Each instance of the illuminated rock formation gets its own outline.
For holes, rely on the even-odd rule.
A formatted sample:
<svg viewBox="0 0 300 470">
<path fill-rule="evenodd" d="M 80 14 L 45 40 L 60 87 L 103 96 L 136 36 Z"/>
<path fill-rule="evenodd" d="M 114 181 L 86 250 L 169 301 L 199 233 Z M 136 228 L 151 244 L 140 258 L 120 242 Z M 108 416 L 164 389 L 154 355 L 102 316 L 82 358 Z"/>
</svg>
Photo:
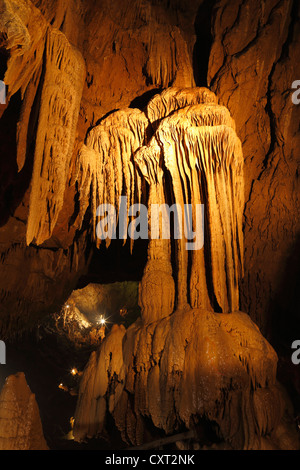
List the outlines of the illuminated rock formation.
<svg viewBox="0 0 300 470">
<path fill-rule="evenodd" d="M 7 92 L 6 106 L 1 121 L 5 135 L 1 134 L 2 155 L 10 153 L 12 144 L 14 157 L 2 161 L 1 174 L 5 182 L 1 196 L 1 227 L 0 231 L 1 261 L 1 337 L 20 335 L 33 318 L 42 317 L 41 312 L 55 311 L 71 291 L 66 285 L 64 280 L 78 279 L 78 268 L 81 273 L 87 263 L 78 254 L 78 248 L 85 237 L 81 235 L 77 241 L 68 238 L 65 228 L 58 230 L 62 236 L 57 235 L 56 225 L 61 226 L 66 208 L 65 199 L 69 186 L 69 175 L 76 132 L 85 71 L 84 61 L 80 53 L 58 28 L 65 14 L 62 10 L 54 21 L 49 22 L 38 8 L 30 0 L 2 0 L 0 4 L 0 43 L 7 59 L 7 66 L 4 76 Z M 10 210 L 5 193 L 13 185 L 14 210 Z M 54 238 L 50 245 L 53 251 L 35 249 L 54 234 Z M 18 102 L 17 109 L 14 113 L 15 125 L 9 121 L 10 109 Z M 22 319 L 17 329 L 13 325 L 15 315 Z"/>
<path fill-rule="evenodd" d="M 20 88 L 24 99 L 18 128 L 17 143 L 17 161 L 19 172 L 23 167 L 26 159 L 28 126 L 38 85 L 42 88 L 36 135 L 33 173 L 32 177 L 26 240 L 28 246 L 33 240 L 38 246 L 50 238 L 63 205 L 64 197 L 73 149 L 85 74 L 85 64 L 80 52 L 71 46 L 64 34 L 48 25 L 42 15 L 30 2 L 23 0 L 19 4 L 8 0 L 3 2 L 3 14 L 0 27 L 7 35 L 6 47 L 11 53 L 4 81 L 9 88 L 8 101 Z"/>
<path fill-rule="evenodd" d="M 145 200 L 143 180 L 149 185 L 149 233 L 154 229 L 151 217 L 151 208 L 155 204 L 159 205 L 176 203 L 181 211 L 180 222 L 182 234 L 185 207 L 191 206 L 191 228 L 204 238 L 204 233 L 196 225 L 196 209 L 203 203 L 207 227 L 205 250 L 186 250 L 187 237 L 182 236 L 176 241 L 175 252 L 177 267 L 177 306 L 187 305 L 189 298 L 192 307 L 212 308 L 217 311 L 227 312 L 239 310 L 238 288 L 243 262 L 242 216 L 243 212 L 243 158 L 240 142 L 235 133 L 235 126 L 226 108 L 217 105 L 215 95 L 205 88 L 183 89 L 171 88 L 152 99 L 144 112 L 132 109 L 114 112 L 89 132 L 86 142 L 80 149 L 77 164 L 82 207 L 80 214 L 82 218 L 91 197 L 93 218 L 92 223 L 95 238 L 99 246 L 101 241 L 96 232 L 97 206 L 110 203 L 118 211 L 120 195 L 126 195 L 128 205 Z M 164 316 L 172 313 L 174 292 L 168 300 L 165 293 L 173 290 L 172 268 L 170 263 L 171 251 L 170 241 L 162 239 L 168 236 L 158 232 L 157 240 L 150 239 L 148 251 L 149 259 L 141 286 L 143 293 L 140 301 L 144 307 L 148 295 L 145 289 L 145 282 L 162 290 L 154 297 L 149 291 L 149 300 L 155 302 L 160 298 L 165 303 Z M 145 280 L 152 277 L 155 263 L 162 278 L 158 281 Z M 168 173 L 171 179 L 171 192 L 166 198 Z M 156 319 L 156 310 L 151 307 L 152 315 L 148 320 Z M 191 257 L 191 274 L 188 280 L 188 261 Z M 127 231 L 129 217 L 127 217 L 125 231 Z"/>
<path fill-rule="evenodd" d="M 192 0 L 101 0 L 0 0 L 0 35 L 1 77 L 7 86 L 7 101 L 0 109 L 0 339 L 12 339 L 37 326 L 44 317 L 60 309 L 90 265 L 91 251 L 101 243 L 97 235 L 97 207 L 102 203 L 112 204 L 119 216 L 119 198 L 126 195 L 128 204 L 186 204 L 204 204 L 204 249 L 186 251 L 186 238 L 176 240 L 151 239 L 148 245 L 148 259 L 140 285 L 141 318 L 128 330 L 115 327 L 98 353 L 93 355 L 82 383 L 75 429 L 78 441 L 103 429 L 106 413 L 110 411 L 127 441 L 142 442 L 145 420 L 169 432 L 179 426 L 190 426 L 189 418 L 196 414 L 217 425 L 219 434 L 234 448 L 264 448 L 282 440 L 281 406 L 273 406 L 279 393 L 275 381 L 276 354 L 241 310 L 247 313 L 281 355 L 279 344 L 285 351 L 286 384 L 298 383 L 298 372 L 290 363 L 290 347 L 298 325 L 299 225 L 299 108 L 291 102 L 291 83 L 300 76 L 299 59 L 300 6 L 296 0 L 267 1 L 239 0 L 198 1 Z M 188 393 L 198 382 L 198 404 L 190 403 Z M 123 241 L 132 218 L 122 219 Z M 225 369 L 231 371 L 232 381 L 219 379 Z M 149 231 L 157 226 L 157 220 L 149 215 Z M 104 262 L 99 264 L 102 278 L 107 268 Z M 206 375 L 205 362 L 213 365 L 210 374 Z M 168 408 L 173 399 L 176 412 Z M 193 209 L 192 227 L 197 223 Z M 227 352 L 221 358 L 219 346 Z M 236 344 L 233 335 L 241 335 Z M 93 396 L 93 408 L 88 407 Z M 198 342 L 197 335 L 206 339 Z M 201 387 L 207 381 L 207 390 Z"/>
<path fill-rule="evenodd" d="M 291 342 L 298 324 L 295 313 L 300 307 L 293 292 L 298 291 L 295 282 L 299 261 L 299 213 L 300 209 L 299 190 L 299 154 L 295 155 L 294 149 L 299 147 L 299 107 L 293 104 L 290 90 L 295 76 L 300 77 L 300 64 L 296 57 L 299 52 L 300 10 L 299 3 L 288 0 L 274 4 L 268 1 L 262 9 L 261 2 L 221 0 L 212 22 L 212 47 L 210 53 L 208 72 L 208 85 L 217 94 L 220 103 L 228 108 L 237 125 L 237 132 L 242 142 L 245 161 L 245 209 L 244 214 L 245 274 L 241 288 L 242 307 L 260 327 L 264 333 L 274 325 L 274 312 L 280 324 L 277 329 L 278 343 L 287 348 L 286 353 L 289 360 Z M 288 258 L 285 265 L 282 261 Z"/>
<path fill-rule="evenodd" d="M 32 185 L 30 199 L 30 207 L 27 225 L 27 241 L 28 245 L 34 240 L 38 245 L 50 238 L 57 221 L 58 215 L 63 206 L 64 194 L 70 167 L 70 162 L 73 150 L 80 103 L 85 73 L 85 67 L 81 54 L 72 48 L 62 33 L 54 30 L 48 30 L 46 45 L 46 61 L 36 139 Z"/>
<path fill-rule="evenodd" d="M 97 353 L 93 353 L 85 371 L 81 385 L 75 418 L 74 437 L 78 441 L 102 433 L 107 412 L 111 413 L 125 441 L 137 444 L 144 442 L 145 418 L 150 418 L 154 426 L 169 433 L 183 425 L 189 428 L 199 420 L 204 418 L 218 426 L 218 435 L 234 448 L 256 449 L 261 447 L 261 436 L 272 432 L 280 421 L 283 411 L 283 405 L 279 391 L 276 386 L 276 354 L 247 315 L 239 311 L 238 289 L 243 263 L 242 217 L 243 209 L 243 160 L 240 142 L 235 133 L 235 125 L 226 108 L 217 105 L 215 96 L 208 90 L 198 89 L 183 91 L 170 89 L 150 101 L 146 113 L 155 125 L 151 139 L 138 148 L 130 145 L 132 132 L 128 136 L 126 159 L 130 152 L 139 172 L 149 185 L 148 206 L 174 202 L 182 208 L 189 203 L 195 212 L 196 205 L 204 204 L 205 220 L 205 248 L 189 251 L 185 248 L 186 238 L 175 240 L 174 244 L 160 236 L 149 241 L 148 260 L 140 286 L 141 318 L 126 330 L 122 327 L 114 327 Z M 100 166 L 94 177 L 102 182 L 104 195 L 106 178 L 101 178 L 103 154 L 111 155 L 110 141 L 103 138 L 97 140 L 98 150 L 94 156 Z M 116 127 L 109 130 L 120 142 L 124 138 L 123 127 Z M 116 122 L 128 118 L 127 110 L 115 113 Z M 137 119 L 129 122 L 134 129 L 140 129 L 140 112 Z M 149 220 L 150 232 L 154 222 L 159 229 L 159 219 L 154 221 L 151 213 Z M 171 267 L 171 251 L 175 252 L 176 267 Z M 169 176 L 171 193 L 165 190 Z M 264 396 L 268 396 L 268 406 L 263 406 Z M 98 137 L 100 126 L 105 127 L 105 121 L 96 129 Z M 121 156 L 120 148 L 113 146 L 113 152 L 119 151 Z M 121 175 L 125 169 L 119 165 Z M 195 232 L 195 218 L 192 224 Z"/>
<path fill-rule="evenodd" d="M 118 209 L 120 196 L 124 194 L 127 198 L 128 207 L 134 202 L 136 190 L 135 185 L 135 169 L 131 156 L 145 141 L 149 123 L 144 113 L 136 109 L 129 109 L 113 113 L 105 119 L 96 127 L 89 132 L 85 143 L 80 150 L 77 165 L 77 171 L 80 195 L 80 211 L 78 217 L 82 219 L 87 209 L 91 196 L 92 226 L 94 238 L 98 246 L 101 241 L 96 234 L 96 223 L 97 209 L 99 205 L 109 204 Z M 127 218 L 126 227 L 128 223 Z"/>
<path fill-rule="evenodd" d="M 74 438 L 79 441 L 95 436 L 103 431 L 106 412 L 111 413 L 126 442 L 141 444 L 145 438 L 146 418 L 150 418 L 155 426 L 162 429 L 167 433 L 172 433 L 184 425 L 188 428 L 193 427 L 201 418 L 205 418 L 217 427 L 219 437 L 235 448 L 255 449 L 260 447 L 260 435 L 269 434 L 276 428 L 283 412 L 283 402 L 279 390 L 276 386 L 276 354 L 246 314 L 239 312 L 228 314 L 218 314 L 201 310 L 188 308 L 177 311 L 167 318 L 145 325 L 139 320 L 126 331 L 123 327 L 114 326 L 98 352 L 93 353 L 85 370 L 80 389 L 75 419 Z"/>
<path fill-rule="evenodd" d="M 23 373 L 9 376 L 6 381 L 0 394 L 0 450 L 49 450 L 44 437 L 38 407 L 35 399 L 35 395 L 30 391 Z"/>
</svg>

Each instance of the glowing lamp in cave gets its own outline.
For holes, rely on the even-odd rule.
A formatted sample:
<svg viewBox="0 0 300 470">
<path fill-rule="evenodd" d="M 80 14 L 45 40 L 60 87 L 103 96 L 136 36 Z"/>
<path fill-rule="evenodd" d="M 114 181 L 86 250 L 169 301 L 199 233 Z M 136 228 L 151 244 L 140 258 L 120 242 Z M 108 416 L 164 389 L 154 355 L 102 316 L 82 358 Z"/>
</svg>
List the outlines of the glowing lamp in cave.
<svg viewBox="0 0 300 470">
<path fill-rule="evenodd" d="M 98 323 L 102 326 L 104 326 L 106 324 L 106 320 L 104 319 L 102 315 L 101 315 L 99 320 Z"/>
<path fill-rule="evenodd" d="M 78 370 L 75 368 L 74 367 L 71 371 L 71 374 L 74 376 L 78 374 Z"/>
</svg>

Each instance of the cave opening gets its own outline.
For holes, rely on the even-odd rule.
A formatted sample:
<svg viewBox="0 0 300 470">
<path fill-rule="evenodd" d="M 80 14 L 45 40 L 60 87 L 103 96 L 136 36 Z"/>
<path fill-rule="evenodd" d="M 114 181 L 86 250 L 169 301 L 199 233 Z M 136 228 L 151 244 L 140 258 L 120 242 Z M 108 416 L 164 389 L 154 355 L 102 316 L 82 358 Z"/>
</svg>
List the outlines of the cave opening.
<svg viewBox="0 0 300 470">
<path fill-rule="evenodd" d="M 132 250 L 128 241 L 124 244 L 122 240 L 115 239 L 110 241 L 110 245 L 106 247 L 103 241 L 99 248 L 93 248 L 91 257 L 88 268 L 86 273 L 82 275 L 78 281 L 77 288 L 81 288 L 91 282 L 101 284 L 116 282 L 133 281 L 137 282 L 141 280 L 147 257 L 147 252 L 148 240 L 139 239 L 134 242 Z"/>
</svg>

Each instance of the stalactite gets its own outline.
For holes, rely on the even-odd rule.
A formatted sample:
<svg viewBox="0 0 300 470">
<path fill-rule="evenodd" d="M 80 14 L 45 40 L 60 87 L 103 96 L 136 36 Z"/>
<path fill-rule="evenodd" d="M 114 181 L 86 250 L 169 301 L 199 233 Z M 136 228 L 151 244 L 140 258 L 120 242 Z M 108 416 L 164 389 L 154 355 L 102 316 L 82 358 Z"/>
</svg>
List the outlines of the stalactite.
<svg viewBox="0 0 300 470">
<path fill-rule="evenodd" d="M 133 153 L 145 142 L 149 122 L 144 113 L 136 109 L 128 109 L 113 113 L 89 132 L 86 141 L 82 146 L 79 152 L 77 166 L 77 179 L 79 183 L 80 201 L 81 206 L 78 220 L 81 220 L 88 206 L 91 194 L 92 224 L 93 234 L 98 246 L 102 240 L 96 239 L 96 211 L 100 204 L 110 204 L 115 207 L 118 215 L 119 199 L 121 195 L 126 195 L 128 208 L 139 198 L 137 177 L 132 158 Z M 106 240 L 108 245 L 110 240 Z"/>
<path fill-rule="evenodd" d="M 242 274 L 243 254 L 242 230 L 243 194 L 243 159 L 240 141 L 234 131 L 235 125 L 227 109 L 215 104 L 210 94 L 202 89 L 195 93 L 194 101 L 204 101 L 208 95 L 208 104 L 194 104 L 170 113 L 167 106 L 160 112 L 171 115 L 162 119 L 147 148 L 147 155 L 155 155 L 158 151 L 171 177 L 175 203 L 179 205 L 183 214 L 185 204 L 191 204 L 193 208 L 193 230 L 195 230 L 196 205 L 204 204 L 206 220 L 206 245 L 204 250 L 192 250 L 191 255 L 191 274 L 188 280 L 188 253 L 185 247 L 187 241 L 184 237 L 176 242 L 177 271 L 178 275 L 177 288 L 177 305 L 186 305 L 189 299 L 193 307 L 220 308 L 224 312 L 239 310 L 238 283 Z M 212 271 L 211 280 L 207 267 L 210 263 Z M 170 103 L 174 92 L 172 91 L 168 100 Z M 212 283 L 212 289 L 206 285 Z M 188 292 L 188 282 L 190 287 Z"/>
<path fill-rule="evenodd" d="M 1 0 L 0 7 L 0 30 L 4 33 L 5 41 L 5 46 L 12 54 L 17 55 L 23 55 L 25 51 L 29 49 L 30 45 L 30 35 L 24 23 L 20 17 L 16 12 L 14 7 L 14 3 L 9 0 Z M 21 2 L 24 4 L 22 5 L 24 8 L 25 2 Z"/>
<path fill-rule="evenodd" d="M 150 209 L 149 216 L 150 237 L 148 248 L 148 258 L 139 290 L 139 304 L 141 308 L 141 315 L 144 322 L 148 323 L 165 317 L 171 314 L 174 308 L 175 292 L 175 285 L 172 273 L 170 240 L 166 239 L 162 239 L 162 214 L 160 213 L 155 216 Z M 165 204 L 164 188 L 164 176 L 162 168 L 160 166 L 160 159 L 161 153 L 158 145 L 155 149 L 143 147 L 136 152 L 134 159 L 144 177 L 150 186 L 148 204 L 149 208 L 159 205 L 160 206 Z M 152 239 L 152 233 L 154 233 L 154 225 L 156 225 L 157 235 L 157 239 Z"/>
<path fill-rule="evenodd" d="M 34 166 L 31 186 L 30 205 L 27 227 L 26 241 L 28 245 L 33 241 L 39 245 L 50 237 L 63 204 L 64 195 L 74 143 L 77 122 L 85 72 L 84 62 L 80 54 L 68 42 L 65 36 L 59 31 L 52 29 L 48 29 L 45 59 L 45 74 L 43 84 L 34 158 Z"/>
<path fill-rule="evenodd" d="M 205 104 L 213 103 L 217 103 L 216 95 L 208 89 L 203 87 L 189 88 L 179 88 L 174 86 L 165 90 L 161 93 L 154 96 L 149 102 L 145 111 L 148 118 L 152 124 L 158 123 L 170 114 L 179 109 L 184 108 L 196 104 L 207 103 Z"/>
<path fill-rule="evenodd" d="M 6 0 L 0 1 L 0 30 L 6 39 L 2 46 L 9 52 L 9 58 L 4 78 L 4 81 L 8 88 L 7 99 L 7 104 L 14 94 L 20 90 L 23 99 L 20 117 L 17 127 L 17 164 L 20 172 L 23 167 L 26 159 L 28 134 L 30 134 L 28 127 L 33 104 L 36 94 L 42 71 L 42 66 L 45 43 L 45 38 L 48 25 L 42 14 L 31 2 L 24 0 L 17 2 Z"/>
<path fill-rule="evenodd" d="M 166 25 L 157 24 L 149 27 L 149 31 L 151 32 L 148 41 L 149 56 L 146 64 L 145 71 L 151 82 L 163 88 L 169 87 L 170 85 L 179 86 L 195 87 L 192 68 L 190 62 L 186 44 L 181 34 L 179 29 Z"/>
<path fill-rule="evenodd" d="M 205 88 L 185 89 L 170 88 L 150 101 L 145 115 L 142 111 L 131 109 L 115 111 L 89 132 L 86 142 L 79 151 L 77 166 L 77 179 L 79 183 L 80 200 L 79 223 L 83 218 L 91 194 L 92 231 L 98 247 L 101 242 L 96 233 L 97 207 L 101 204 L 111 204 L 118 211 L 119 197 L 125 194 L 128 206 L 141 200 L 141 180 L 145 179 L 150 189 L 150 197 L 147 202 L 149 209 L 155 204 L 170 204 L 170 194 L 165 200 L 166 170 L 170 175 L 174 202 L 179 205 L 183 215 L 185 205 L 191 204 L 194 232 L 196 205 L 204 204 L 207 240 L 204 250 L 193 250 L 189 256 L 185 246 L 187 239 L 183 237 L 175 242 L 175 256 L 177 263 L 176 306 L 183 306 L 189 303 L 194 307 L 217 308 L 224 312 L 234 311 L 239 309 L 238 287 L 243 261 L 242 224 L 243 198 L 243 160 L 240 142 L 235 133 L 235 125 L 227 109 L 217 104 L 215 95 Z M 162 240 L 152 240 L 150 235 L 148 269 L 160 252 L 166 267 L 170 260 L 170 242 L 165 249 L 166 242 Z M 149 133 L 152 129 L 152 137 L 149 142 Z M 151 216 L 148 227 L 151 233 Z M 169 267 L 165 272 L 171 272 Z"/>
</svg>

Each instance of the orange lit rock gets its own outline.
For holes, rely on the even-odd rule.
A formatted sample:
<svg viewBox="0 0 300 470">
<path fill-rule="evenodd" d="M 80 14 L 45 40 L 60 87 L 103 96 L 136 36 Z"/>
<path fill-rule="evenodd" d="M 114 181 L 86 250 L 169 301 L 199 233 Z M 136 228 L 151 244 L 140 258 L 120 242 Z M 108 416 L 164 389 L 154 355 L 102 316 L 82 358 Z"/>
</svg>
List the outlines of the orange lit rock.
<svg viewBox="0 0 300 470">
<path fill-rule="evenodd" d="M 9 376 L 6 381 L 0 394 L 0 450 L 49 450 L 43 435 L 43 431 L 38 408 L 34 394 L 30 391 L 23 373 Z"/>
<path fill-rule="evenodd" d="M 284 402 L 276 383 L 276 370 L 277 356 L 273 349 L 263 337 L 256 326 L 245 313 L 218 314 L 211 312 L 187 308 L 176 311 L 170 316 L 146 325 L 139 320 L 126 331 L 117 327 L 110 332 L 97 353 L 93 353 L 83 375 L 75 417 L 74 438 L 79 441 L 94 436 L 104 428 L 106 411 L 112 414 L 124 440 L 136 444 L 143 442 L 146 425 L 144 417 L 151 418 L 155 426 L 164 430 L 167 434 L 184 425 L 189 429 L 193 424 L 193 419 L 204 417 L 218 425 L 219 437 L 235 448 L 260 449 L 261 436 L 270 434 L 276 428 L 283 414 Z M 109 409 L 105 404 L 109 399 Z"/>
<path fill-rule="evenodd" d="M 173 202 L 179 206 L 183 216 L 185 205 L 191 204 L 193 232 L 201 232 L 196 225 L 197 206 L 204 205 L 206 225 L 205 250 L 191 250 L 190 255 L 186 248 L 187 239 L 183 236 L 175 242 L 175 254 L 177 274 L 176 297 L 174 291 L 171 262 L 171 247 L 168 240 L 164 240 L 158 224 L 158 240 L 149 240 L 148 261 L 140 288 L 142 315 L 150 321 L 171 313 L 176 298 L 177 306 L 186 305 L 190 297 L 192 307 L 212 308 L 226 312 L 239 310 L 238 286 L 243 270 L 243 252 L 242 219 L 244 203 L 243 160 L 241 144 L 235 132 L 235 124 L 226 108 L 218 105 L 216 95 L 204 88 L 183 89 L 169 88 L 151 100 L 145 113 L 136 109 L 127 109 L 115 111 L 89 132 L 86 143 L 80 148 L 77 161 L 79 189 L 81 194 L 79 216 L 82 220 L 87 208 L 88 200 L 92 201 L 92 221 L 93 233 L 97 246 L 102 241 L 97 237 L 96 222 L 96 212 L 99 205 L 110 204 L 115 207 L 118 215 L 119 198 L 122 194 L 127 196 L 128 206 L 142 201 L 146 203 L 150 212 L 149 219 L 149 231 L 153 230 L 153 224 L 157 223 L 151 215 L 151 209 L 154 204 L 172 206 Z M 145 181 L 149 186 L 149 198 L 145 201 Z M 167 189 L 167 172 L 171 178 L 171 191 Z M 125 225 L 126 233 L 129 222 L 128 216 Z M 211 274 L 206 267 L 211 263 Z M 189 268 L 192 274 L 188 280 Z M 107 237 L 106 246 L 111 242 Z M 213 286 L 209 292 L 208 284 Z M 151 116 L 150 123 L 147 116 Z"/>
<path fill-rule="evenodd" d="M 261 436 L 269 434 L 276 428 L 283 414 L 283 403 L 276 385 L 277 355 L 247 315 L 239 311 L 238 288 L 243 269 L 243 247 L 242 218 L 244 198 L 243 173 L 243 157 L 240 142 L 235 132 L 235 124 L 226 108 L 218 105 L 213 94 L 206 89 L 180 90 L 171 88 L 149 102 L 155 126 L 152 138 L 141 145 L 134 151 L 134 162 L 149 185 L 148 205 L 170 203 L 165 189 L 167 169 L 170 175 L 173 200 L 182 208 L 190 203 L 195 211 L 196 204 L 204 204 L 207 236 L 204 248 L 192 251 L 189 256 L 184 244 L 186 239 L 180 239 L 175 244 L 176 284 L 173 279 L 170 240 L 164 240 L 160 229 L 158 239 L 149 239 L 148 259 L 140 285 L 139 298 L 142 317 L 126 330 L 115 327 L 103 342 L 97 354 L 93 354 L 83 376 L 75 417 L 74 438 L 79 441 L 103 431 L 106 413 L 112 414 L 124 440 L 136 444 L 143 443 L 145 428 L 144 418 L 149 418 L 156 427 L 164 430 L 167 434 L 182 426 L 190 428 L 200 417 L 217 424 L 219 436 L 234 448 L 257 449 L 261 447 Z M 140 128 L 140 112 L 136 115 L 121 110 L 113 114 L 117 122 L 123 119 L 130 124 L 131 133 L 123 134 L 123 127 L 109 130 L 112 134 L 128 140 L 127 149 L 132 152 L 131 139 L 132 132 Z M 97 139 L 97 152 L 101 155 L 120 150 L 107 139 Z M 110 179 L 108 187 L 104 178 L 101 189 L 104 195 L 113 188 Z M 150 214 L 149 225 L 160 224 Z M 216 307 L 224 313 L 213 313 Z M 100 166 L 95 178 L 102 174 Z M 133 172 L 134 181 L 139 177 Z M 264 402 L 267 394 L 268 405 Z"/>
<path fill-rule="evenodd" d="M 89 262 L 90 236 L 97 246 L 95 209 L 102 201 L 117 205 L 120 194 L 128 196 L 128 202 L 205 204 L 206 218 L 205 249 L 187 254 L 181 240 L 171 244 L 162 240 L 151 241 L 140 289 L 141 320 L 127 331 L 115 329 L 103 342 L 99 354 L 105 367 L 95 353 L 84 376 L 77 418 L 77 437 L 92 436 L 103 427 L 107 398 L 109 409 L 127 441 L 141 442 L 145 415 L 168 432 L 177 421 L 186 425 L 195 411 L 218 423 L 220 432 L 234 447 L 257 448 L 280 448 L 287 435 L 279 420 L 281 411 L 274 406 L 279 392 L 274 381 L 276 359 L 269 346 L 239 310 L 245 310 L 272 342 L 275 329 L 290 356 L 290 340 L 298 323 L 296 299 L 299 268 L 299 108 L 291 102 L 291 83 L 299 77 L 299 4 L 294 0 L 221 0 L 217 2 L 129 0 L 117 1 L 0 0 L 0 45 L 4 60 L 4 80 L 8 87 L 7 105 L 1 109 L 0 170 L 0 336 L 10 338 L 36 325 L 40 318 L 61 307 Z M 107 367 L 111 367 L 119 378 L 107 393 Z M 205 71 L 200 83 L 195 84 L 196 68 Z M 229 312 L 234 330 L 225 329 Z M 189 386 L 176 395 L 178 383 Z M 177 384 L 173 392 L 164 379 Z M 94 379 L 99 366 L 104 377 Z M 201 343 L 189 329 L 199 332 Z M 105 382 L 99 393 L 97 380 Z M 113 367 L 108 354 L 116 355 Z M 189 394 L 190 388 L 196 395 L 196 403 Z M 187 345 L 177 334 L 190 339 Z M 137 358 L 139 369 L 130 362 Z M 236 333 L 242 344 L 233 338 Z"/>
<path fill-rule="evenodd" d="M 46 67 L 41 99 L 41 105 L 37 132 L 32 182 L 26 240 L 28 245 L 34 240 L 38 245 L 49 238 L 57 221 L 57 217 L 63 206 L 64 193 L 67 182 L 74 143 L 85 72 L 85 66 L 81 54 L 72 47 L 62 33 L 50 29 L 47 34 L 46 47 Z"/>
<path fill-rule="evenodd" d="M 261 3 L 250 0 L 238 1 L 220 0 L 212 22 L 212 47 L 210 53 L 208 72 L 208 86 L 217 94 L 220 103 L 228 108 L 236 123 L 238 136 L 242 140 L 245 163 L 245 209 L 244 213 L 245 275 L 241 288 L 242 307 L 261 328 L 264 334 L 275 328 L 278 336 L 277 343 L 287 348 L 288 356 L 291 340 L 298 322 L 295 312 L 299 309 L 293 293 L 297 291 L 296 281 L 299 263 L 299 152 L 300 138 L 298 130 L 300 121 L 299 106 L 293 105 L 291 86 L 296 77 L 300 77 L 300 64 L 296 57 L 299 52 L 299 3 L 288 0 L 281 2 L 267 1 L 261 9 Z M 274 314 L 281 326 L 275 327 Z"/>
</svg>

